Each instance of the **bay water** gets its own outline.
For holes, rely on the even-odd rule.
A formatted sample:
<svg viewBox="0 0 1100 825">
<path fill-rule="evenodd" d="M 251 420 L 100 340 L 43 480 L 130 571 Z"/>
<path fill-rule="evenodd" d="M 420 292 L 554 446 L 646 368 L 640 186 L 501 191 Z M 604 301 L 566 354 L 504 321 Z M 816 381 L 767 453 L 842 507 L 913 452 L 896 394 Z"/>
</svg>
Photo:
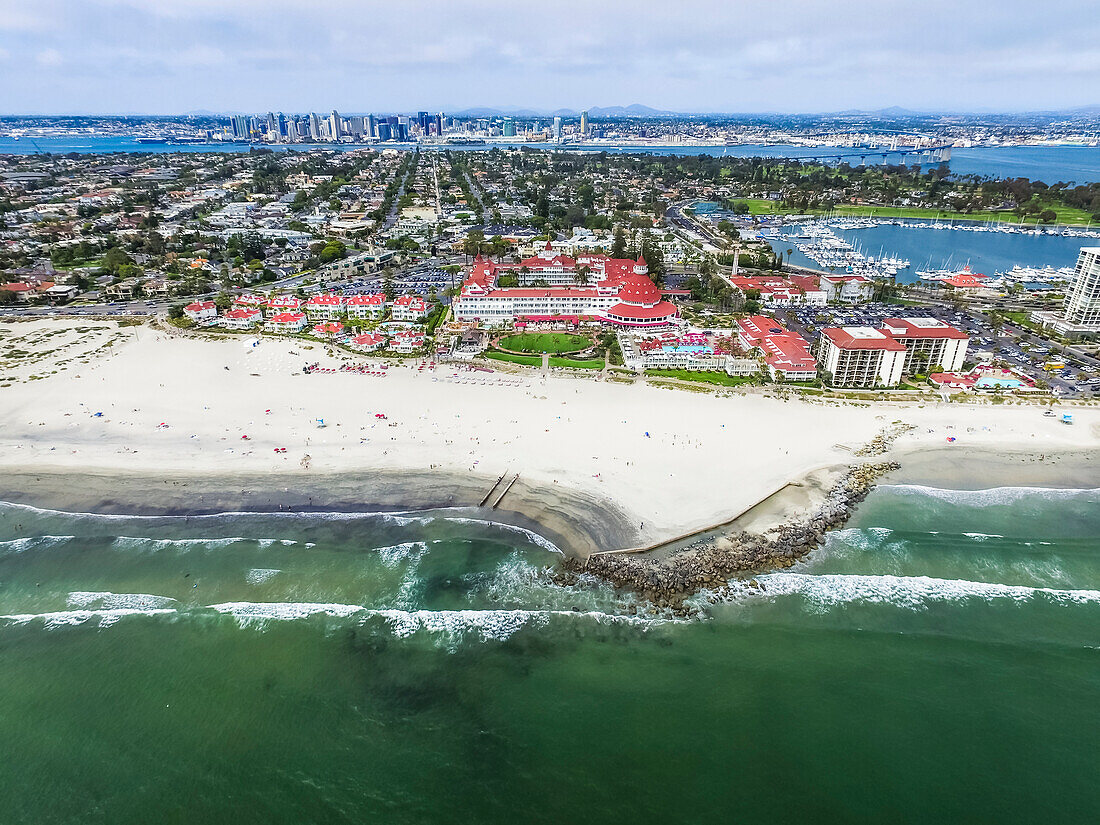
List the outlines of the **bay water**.
<svg viewBox="0 0 1100 825">
<path fill-rule="evenodd" d="M 887 485 L 874 491 L 850 522 L 804 563 L 693 601 L 697 614 L 688 620 L 654 613 L 635 597 L 589 580 L 559 585 L 552 575 L 559 553 L 538 535 L 441 511 L 418 514 L 226 514 L 184 517 L 73 514 L 0 503 L 0 820 L 6 823 L 342 823 L 682 822 L 1083 821 L 1100 808 L 1095 768 L 1100 758 L 1100 490 L 997 489 L 967 492 Z"/>
</svg>

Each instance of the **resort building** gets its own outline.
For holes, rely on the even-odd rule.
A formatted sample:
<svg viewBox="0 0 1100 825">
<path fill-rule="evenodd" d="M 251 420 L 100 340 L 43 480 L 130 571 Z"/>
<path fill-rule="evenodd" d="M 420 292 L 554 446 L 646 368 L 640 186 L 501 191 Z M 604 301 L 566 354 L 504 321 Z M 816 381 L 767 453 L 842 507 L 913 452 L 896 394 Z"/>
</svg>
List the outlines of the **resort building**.
<svg viewBox="0 0 1100 825">
<path fill-rule="evenodd" d="M 396 299 L 393 303 L 391 316 L 393 320 L 400 321 L 413 321 L 421 319 L 426 315 L 428 310 L 425 301 L 418 296 L 410 295 L 405 295 Z"/>
<path fill-rule="evenodd" d="M 762 352 L 766 369 L 773 380 L 798 381 L 814 380 L 817 376 L 817 363 L 811 352 L 809 343 L 799 335 L 786 329 L 776 319 L 764 316 L 757 315 L 737 320 L 736 330 L 740 345 L 746 350 L 758 349 Z"/>
<path fill-rule="evenodd" d="M 698 332 L 679 334 L 673 331 L 667 331 L 655 334 L 644 334 L 631 330 L 624 330 L 619 333 L 618 338 L 625 365 L 637 370 L 652 369 L 679 369 L 701 371 L 716 371 L 724 368 L 728 350 L 720 339 Z"/>
<path fill-rule="evenodd" d="M 191 303 L 184 307 L 183 312 L 189 319 L 196 323 L 206 323 L 213 322 L 217 316 L 217 309 L 214 301 L 204 301 Z"/>
<path fill-rule="evenodd" d="M 232 329 L 249 329 L 263 322 L 263 316 L 262 311 L 258 308 L 236 308 L 226 312 L 222 318 L 222 325 L 227 328 Z"/>
<path fill-rule="evenodd" d="M 266 307 L 268 303 L 268 298 L 262 295 L 246 294 L 236 295 L 233 300 L 234 306 L 249 308 L 257 308 L 262 309 Z"/>
<path fill-rule="evenodd" d="M 832 376 L 831 383 L 836 386 L 864 387 L 895 386 L 901 381 L 907 350 L 906 346 L 885 331 L 867 327 L 823 328 L 819 344 L 819 361 L 823 369 Z"/>
<path fill-rule="evenodd" d="M 643 257 L 637 260 L 611 259 L 601 255 L 588 255 L 575 259 L 565 256 L 548 254 L 551 250 L 544 250 L 540 257 L 540 280 L 551 285 L 532 288 L 526 286 L 500 287 L 497 279 L 512 272 L 513 266 L 500 266 L 478 255 L 453 307 L 456 320 L 469 320 L 492 326 L 500 326 L 528 320 L 553 321 L 563 319 L 599 321 L 621 327 L 642 328 L 662 327 L 678 320 L 679 312 L 665 297 L 668 293 L 662 293 L 648 276 L 648 269 Z M 590 280 L 592 285 L 581 285 L 584 280 Z M 534 271 L 522 278 L 533 278 Z"/>
<path fill-rule="evenodd" d="M 412 330 L 407 330 L 395 334 L 390 341 L 390 347 L 394 352 L 401 353 L 412 353 L 418 351 L 424 346 L 425 336 L 418 331 Z"/>
<path fill-rule="evenodd" d="M 820 283 L 826 294 L 826 300 L 830 302 L 855 303 L 870 301 L 874 294 L 874 283 L 871 279 L 859 274 L 831 274 L 820 276 Z"/>
<path fill-rule="evenodd" d="M 386 302 L 385 295 L 380 293 L 365 295 L 356 295 L 347 299 L 345 303 L 346 314 L 349 319 L 366 319 L 379 320 L 384 316 Z"/>
<path fill-rule="evenodd" d="M 310 320 L 333 320 L 344 316 L 344 299 L 341 295 L 329 294 L 318 294 L 309 298 L 305 305 L 306 314 Z"/>
<path fill-rule="evenodd" d="M 386 336 L 375 333 L 366 333 L 354 337 L 348 342 L 348 346 L 361 352 L 369 353 L 377 351 L 383 348 L 386 343 Z"/>
<path fill-rule="evenodd" d="M 302 304 L 301 300 L 295 296 L 276 296 L 269 299 L 266 305 L 267 318 L 271 319 L 278 315 L 286 313 L 297 313 L 301 310 Z"/>
<path fill-rule="evenodd" d="M 287 334 L 300 332 L 305 328 L 306 322 L 306 315 L 302 312 L 296 312 L 289 311 L 276 314 L 270 317 L 267 321 L 266 326 L 269 331 Z"/>
<path fill-rule="evenodd" d="M 339 335 L 343 333 L 344 328 L 342 323 L 338 321 L 324 321 L 315 325 L 312 329 L 312 335 L 319 337 L 327 337 Z"/>
<path fill-rule="evenodd" d="M 942 367 L 942 371 L 953 372 L 961 369 L 964 362 L 970 338 L 966 333 L 935 318 L 885 318 L 882 323 L 882 329 L 905 346 L 907 351 L 903 365 L 903 374 L 922 373 L 935 366 Z"/>
<path fill-rule="evenodd" d="M 1072 282 L 1067 289 L 1063 308 L 1061 313 L 1037 312 L 1031 318 L 1056 333 L 1070 338 L 1095 337 L 1100 331 L 1100 247 L 1084 247 L 1080 251 Z"/>
<path fill-rule="evenodd" d="M 733 276 L 727 279 L 730 285 L 747 297 L 758 293 L 760 302 L 767 306 L 806 305 L 815 305 L 824 306 L 827 302 L 827 292 L 816 276 L 785 276 Z"/>
</svg>

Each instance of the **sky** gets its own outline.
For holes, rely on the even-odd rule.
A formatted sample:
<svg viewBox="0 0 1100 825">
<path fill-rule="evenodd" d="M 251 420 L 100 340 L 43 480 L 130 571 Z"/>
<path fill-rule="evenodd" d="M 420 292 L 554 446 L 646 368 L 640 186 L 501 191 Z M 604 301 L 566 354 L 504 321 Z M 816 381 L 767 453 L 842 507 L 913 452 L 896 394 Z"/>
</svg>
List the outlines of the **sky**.
<svg viewBox="0 0 1100 825">
<path fill-rule="evenodd" d="M 1017 111 L 1100 105 L 1100 17 L 1095 0 L 924 0 L 920 2 L 807 0 L 545 0 L 535 3 L 524 0 L 195 0 L 0 0 L 0 113 L 35 114 L 92 113 L 178 114 L 190 111 L 456 111 L 469 107 L 575 109 L 637 103 L 679 112 L 819 112 L 899 106 L 920 110 Z"/>
</svg>

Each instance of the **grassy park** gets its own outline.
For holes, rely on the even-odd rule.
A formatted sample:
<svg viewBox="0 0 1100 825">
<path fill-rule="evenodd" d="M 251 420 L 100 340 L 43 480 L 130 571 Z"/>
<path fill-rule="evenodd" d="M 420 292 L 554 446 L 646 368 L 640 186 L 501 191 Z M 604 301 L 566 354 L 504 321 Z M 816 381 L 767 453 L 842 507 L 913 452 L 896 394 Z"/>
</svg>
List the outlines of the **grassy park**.
<svg viewBox="0 0 1100 825">
<path fill-rule="evenodd" d="M 517 352 L 537 354 L 548 353 L 554 355 L 584 351 L 593 345 L 591 339 L 585 336 L 568 333 L 520 333 L 502 338 L 497 344 L 500 348 Z"/>
</svg>

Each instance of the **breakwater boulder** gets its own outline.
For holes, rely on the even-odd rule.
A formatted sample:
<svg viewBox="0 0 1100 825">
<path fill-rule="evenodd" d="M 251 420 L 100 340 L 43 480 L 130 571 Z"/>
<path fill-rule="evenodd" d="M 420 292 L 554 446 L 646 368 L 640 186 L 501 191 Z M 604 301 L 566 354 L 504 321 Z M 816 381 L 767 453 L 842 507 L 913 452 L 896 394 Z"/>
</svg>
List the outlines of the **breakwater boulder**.
<svg viewBox="0 0 1100 825">
<path fill-rule="evenodd" d="M 741 533 L 697 541 L 664 559 L 628 554 L 597 554 L 585 560 L 565 558 L 558 576 L 570 582 L 581 573 L 595 576 L 616 586 L 637 592 L 657 606 L 677 613 L 686 612 L 683 601 L 700 591 L 722 589 L 733 578 L 749 573 L 789 567 L 823 543 L 827 532 L 846 523 L 856 505 L 864 500 L 878 479 L 900 465 L 892 462 L 854 464 L 828 492 L 822 504 L 800 521 L 774 528 L 763 535 Z"/>
</svg>

